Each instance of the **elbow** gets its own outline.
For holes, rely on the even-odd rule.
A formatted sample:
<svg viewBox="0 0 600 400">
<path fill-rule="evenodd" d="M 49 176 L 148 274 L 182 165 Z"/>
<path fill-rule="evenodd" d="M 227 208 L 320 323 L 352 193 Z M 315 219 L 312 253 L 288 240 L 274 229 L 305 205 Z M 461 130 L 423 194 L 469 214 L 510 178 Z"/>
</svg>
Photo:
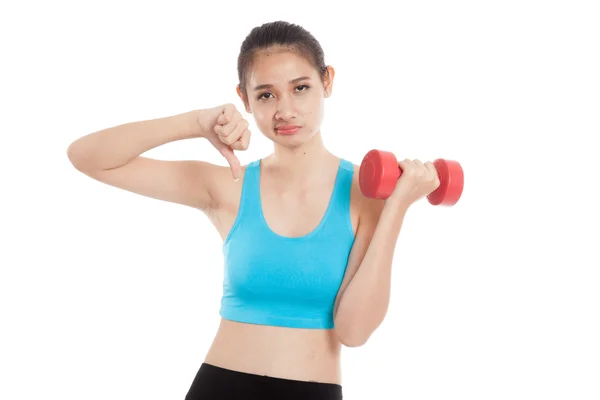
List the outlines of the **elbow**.
<svg viewBox="0 0 600 400">
<path fill-rule="evenodd" d="M 355 338 L 353 339 L 345 339 L 340 341 L 345 347 L 354 348 L 360 347 L 367 343 L 367 339 L 359 339 Z"/>
<path fill-rule="evenodd" d="M 334 321 L 335 327 L 334 329 L 337 337 L 340 343 L 347 347 L 360 347 L 366 344 L 373 334 L 379 327 L 384 317 L 383 315 L 381 318 L 377 318 L 359 321 L 355 319 L 351 320 L 337 317 Z"/>
<path fill-rule="evenodd" d="M 76 142 L 72 142 L 69 146 L 66 151 L 67 157 L 69 161 L 75 168 L 79 169 L 81 164 L 81 160 L 82 158 L 77 150 Z"/>
<path fill-rule="evenodd" d="M 89 160 L 89 157 L 82 148 L 80 142 L 79 144 L 77 140 L 69 145 L 66 151 L 67 157 L 72 166 L 79 171 L 86 173 L 90 168 L 88 160 Z"/>
<path fill-rule="evenodd" d="M 362 345 L 366 344 L 370 336 L 371 335 L 365 332 L 361 332 L 356 329 L 343 329 L 335 328 L 336 334 L 340 343 L 346 347 L 354 348 L 364 346 Z"/>
</svg>

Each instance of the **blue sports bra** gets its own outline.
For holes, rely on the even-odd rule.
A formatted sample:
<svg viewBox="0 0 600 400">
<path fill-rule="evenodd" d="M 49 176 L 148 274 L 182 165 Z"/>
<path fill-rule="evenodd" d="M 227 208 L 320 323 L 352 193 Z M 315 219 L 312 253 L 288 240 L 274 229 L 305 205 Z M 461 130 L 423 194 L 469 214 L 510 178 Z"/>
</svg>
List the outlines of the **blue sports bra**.
<svg viewBox="0 0 600 400">
<path fill-rule="evenodd" d="M 260 159 L 247 165 L 243 182 L 240 202 L 236 219 L 223 244 L 224 264 L 223 294 L 221 301 L 220 315 L 226 319 L 246 323 L 296 328 L 321 329 L 332 329 L 334 325 L 333 310 L 336 297 L 345 273 L 348 259 L 354 240 L 350 211 L 350 196 L 354 167 L 352 163 L 342 159 L 339 165 L 334 187 L 327 209 L 318 226 L 309 234 L 299 237 L 286 237 L 277 234 L 270 229 L 264 218 L 260 194 Z"/>
</svg>

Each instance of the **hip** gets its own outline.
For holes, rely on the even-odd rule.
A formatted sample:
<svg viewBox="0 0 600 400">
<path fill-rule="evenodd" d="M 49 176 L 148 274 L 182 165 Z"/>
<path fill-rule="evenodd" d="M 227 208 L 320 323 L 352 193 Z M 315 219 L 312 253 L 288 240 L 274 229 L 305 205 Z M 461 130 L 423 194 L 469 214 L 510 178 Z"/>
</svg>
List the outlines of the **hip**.
<svg viewBox="0 0 600 400">
<path fill-rule="evenodd" d="M 314 382 L 280 378 L 248 373 L 228 369 L 212 365 L 204 362 L 200 367 L 187 393 L 185 400 L 229 399 L 234 400 L 238 399 L 251 400 L 255 399 L 266 400 L 274 399 L 299 400 L 339 400 L 343 398 L 341 385 L 328 383 Z"/>
</svg>

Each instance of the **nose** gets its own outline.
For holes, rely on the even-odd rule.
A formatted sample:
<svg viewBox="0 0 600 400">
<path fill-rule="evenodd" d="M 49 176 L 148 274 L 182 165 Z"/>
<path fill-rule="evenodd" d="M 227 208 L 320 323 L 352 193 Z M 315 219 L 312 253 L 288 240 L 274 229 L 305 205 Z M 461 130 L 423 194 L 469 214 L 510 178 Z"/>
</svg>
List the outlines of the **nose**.
<svg viewBox="0 0 600 400">
<path fill-rule="evenodd" d="M 281 120 L 288 121 L 296 118 L 297 113 L 295 105 L 292 99 L 288 96 L 284 96 L 280 98 L 278 102 L 277 101 L 277 106 L 275 118 Z"/>
</svg>

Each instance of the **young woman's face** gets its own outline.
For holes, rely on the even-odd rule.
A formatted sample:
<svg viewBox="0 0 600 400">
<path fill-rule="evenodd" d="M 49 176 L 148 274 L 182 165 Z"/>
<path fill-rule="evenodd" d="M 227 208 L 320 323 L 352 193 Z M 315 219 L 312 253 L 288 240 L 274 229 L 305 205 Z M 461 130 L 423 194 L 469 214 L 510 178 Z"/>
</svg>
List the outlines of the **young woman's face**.
<svg viewBox="0 0 600 400">
<path fill-rule="evenodd" d="M 263 51 L 256 56 L 248 76 L 246 90 L 247 94 L 246 111 L 253 114 L 259 128 L 263 134 L 276 143 L 288 147 L 296 147 L 306 142 L 314 135 L 319 132 L 324 113 L 324 99 L 330 96 L 334 72 L 332 68 L 328 66 L 329 74 L 325 78 L 323 83 L 318 72 L 305 58 L 287 51 Z M 242 97 L 238 87 L 238 94 Z"/>
</svg>

